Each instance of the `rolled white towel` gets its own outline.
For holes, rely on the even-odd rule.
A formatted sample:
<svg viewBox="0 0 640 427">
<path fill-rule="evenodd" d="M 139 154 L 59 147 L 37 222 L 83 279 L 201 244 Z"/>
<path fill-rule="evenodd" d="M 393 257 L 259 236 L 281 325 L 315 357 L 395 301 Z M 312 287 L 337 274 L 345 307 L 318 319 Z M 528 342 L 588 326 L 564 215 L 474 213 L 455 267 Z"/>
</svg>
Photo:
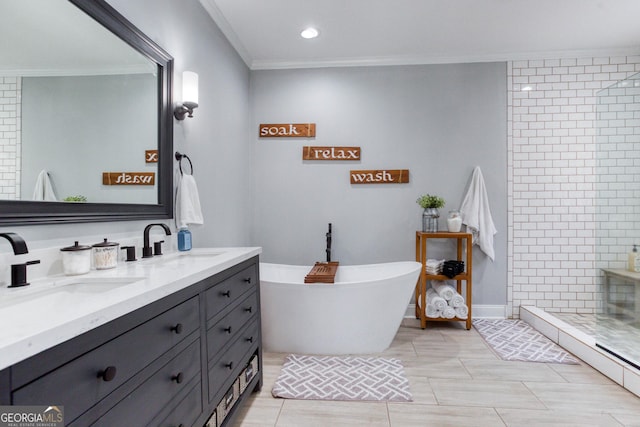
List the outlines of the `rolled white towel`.
<svg viewBox="0 0 640 427">
<path fill-rule="evenodd" d="M 456 312 L 454 308 L 449 306 L 447 306 L 442 312 L 442 317 L 448 319 L 452 319 L 456 317 Z"/>
<path fill-rule="evenodd" d="M 446 301 L 437 294 L 434 289 L 428 289 L 426 294 L 427 300 L 427 304 L 431 304 L 432 305 L 440 312 L 441 312 L 448 306 Z"/>
<path fill-rule="evenodd" d="M 458 293 L 456 291 L 456 293 L 451 299 L 449 302 L 449 305 L 454 308 L 460 307 L 460 306 L 464 305 L 465 301 L 464 302 L 464 297 Z"/>
<path fill-rule="evenodd" d="M 457 293 L 455 287 L 443 281 L 431 281 L 431 284 L 440 297 L 444 298 L 447 301 L 451 300 L 456 293 Z"/>
<path fill-rule="evenodd" d="M 445 261 L 443 258 L 443 260 L 427 259 L 426 263 L 426 267 L 438 268 L 442 268 L 443 265 Z"/>
<path fill-rule="evenodd" d="M 461 319 L 467 319 L 468 315 L 468 306 L 463 304 L 461 306 L 454 308 L 456 316 L 457 317 Z"/>
<path fill-rule="evenodd" d="M 436 318 L 441 317 L 441 312 L 435 308 L 432 304 L 427 304 L 426 307 L 426 316 L 432 318 Z"/>
</svg>

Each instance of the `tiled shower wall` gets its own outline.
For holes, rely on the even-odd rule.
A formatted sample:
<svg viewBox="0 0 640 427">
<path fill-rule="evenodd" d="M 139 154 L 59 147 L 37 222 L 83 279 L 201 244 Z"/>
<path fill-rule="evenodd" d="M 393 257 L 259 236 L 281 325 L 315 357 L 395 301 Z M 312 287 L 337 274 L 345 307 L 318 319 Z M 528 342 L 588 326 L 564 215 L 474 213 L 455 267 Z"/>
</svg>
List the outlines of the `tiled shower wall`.
<svg viewBox="0 0 640 427">
<path fill-rule="evenodd" d="M 20 182 L 20 139 L 21 130 L 20 125 L 20 104 L 21 92 L 20 79 L 15 77 L 4 77 L 0 76 L 0 199 L 9 200 L 17 199 L 19 194 Z"/>
<path fill-rule="evenodd" d="M 596 93 L 601 90 L 640 71 L 640 56 L 619 56 L 615 57 L 545 59 L 508 62 L 508 224 L 509 230 L 508 253 L 508 314 L 518 318 L 519 305 L 533 305 L 550 312 L 592 313 L 598 308 L 599 292 L 598 272 L 596 262 Z"/>
</svg>

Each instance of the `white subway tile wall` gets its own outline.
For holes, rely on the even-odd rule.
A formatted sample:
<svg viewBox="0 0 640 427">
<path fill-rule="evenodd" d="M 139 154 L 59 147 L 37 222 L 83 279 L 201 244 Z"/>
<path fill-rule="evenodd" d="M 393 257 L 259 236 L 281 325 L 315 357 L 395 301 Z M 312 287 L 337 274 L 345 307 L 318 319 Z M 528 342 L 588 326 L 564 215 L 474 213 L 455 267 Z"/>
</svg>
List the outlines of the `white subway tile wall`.
<svg viewBox="0 0 640 427">
<path fill-rule="evenodd" d="M 21 92 L 21 79 L 14 77 L 4 77 L 0 76 L 0 199 L 7 200 L 12 200 L 17 199 L 19 193 L 20 183 L 20 174 L 21 160 L 20 156 L 21 128 L 21 110 L 20 106 Z"/>
<path fill-rule="evenodd" d="M 623 126 L 636 125 L 637 117 L 624 114 L 609 119 L 608 126 L 619 129 L 607 147 L 597 146 L 598 92 L 640 71 L 640 56 L 618 56 L 614 57 L 550 59 L 508 62 L 508 309 L 513 317 L 518 317 L 519 305 L 533 305 L 550 312 L 594 313 L 600 305 L 600 287 L 598 269 L 604 267 L 623 268 L 633 239 L 629 234 L 640 222 L 628 218 L 639 218 L 640 207 L 630 207 L 627 202 L 613 208 L 626 193 L 640 200 L 640 182 L 637 171 L 640 167 L 640 142 L 626 134 L 618 135 Z M 640 95 L 623 98 L 616 93 L 616 103 L 640 102 Z M 606 178 L 598 183 L 596 171 L 608 166 Z M 605 201 L 606 208 L 599 213 L 596 199 Z M 614 231 L 607 228 L 610 223 L 616 223 Z M 602 155 L 601 166 L 596 163 Z"/>
</svg>

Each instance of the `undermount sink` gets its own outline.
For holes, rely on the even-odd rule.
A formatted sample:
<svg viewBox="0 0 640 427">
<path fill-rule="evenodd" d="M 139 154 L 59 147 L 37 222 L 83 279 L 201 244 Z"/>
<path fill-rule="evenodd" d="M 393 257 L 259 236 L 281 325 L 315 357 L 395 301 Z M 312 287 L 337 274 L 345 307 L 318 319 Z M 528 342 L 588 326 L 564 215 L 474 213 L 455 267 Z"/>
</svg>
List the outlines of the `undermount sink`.
<svg viewBox="0 0 640 427">
<path fill-rule="evenodd" d="M 207 261 L 225 253 L 225 251 L 212 251 L 202 252 L 198 251 L 194 252 L 190 251 L 178 252 L 153 257 L 141 260 L 144 263 L 162 266 L 180 264 L 184 264 L 192 262 Z"/>
<path fill-rule="evenodd" d="M 25 287 L 18 288 L 6 289 L 0 297 L 0 308 L 11 306 L 27 302 L 32 302 L 41 303 L 44 299 L 48 299 L 47 304 L 55 304 L 59 301 L 71 302 L 75 298 L 81 297 L 82 298 L 93 295 L 99 295 L 130 284 L 143 280 L 145 277 L 65 277 L 49 281 L 44 280 Z"/>
</svg>

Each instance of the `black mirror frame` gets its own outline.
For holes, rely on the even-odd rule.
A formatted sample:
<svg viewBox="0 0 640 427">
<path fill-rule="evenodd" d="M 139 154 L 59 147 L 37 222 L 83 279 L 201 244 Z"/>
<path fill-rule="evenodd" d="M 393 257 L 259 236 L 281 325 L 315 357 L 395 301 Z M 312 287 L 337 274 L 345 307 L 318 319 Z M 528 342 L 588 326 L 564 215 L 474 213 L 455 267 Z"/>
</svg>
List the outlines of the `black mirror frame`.
<svg viewBox="0 0 640 427">
<path fill-rule="evenodd" d="M 107 3 L 103 0 L 68 0 L 95 20 L 149 59 L 158 64 L 158 142 L 159 158 L 157 174 L 158 192 L 158 204 L 154 205 L 110 203 L 37 202 L 33 201 L 0 201 L 0 226 L 76 223 L 87 222 L 126 221 L 149 219 L 168 219 L 173 217 L 173 133 L 172 92 L 173 58 Z"/>
</svg>

